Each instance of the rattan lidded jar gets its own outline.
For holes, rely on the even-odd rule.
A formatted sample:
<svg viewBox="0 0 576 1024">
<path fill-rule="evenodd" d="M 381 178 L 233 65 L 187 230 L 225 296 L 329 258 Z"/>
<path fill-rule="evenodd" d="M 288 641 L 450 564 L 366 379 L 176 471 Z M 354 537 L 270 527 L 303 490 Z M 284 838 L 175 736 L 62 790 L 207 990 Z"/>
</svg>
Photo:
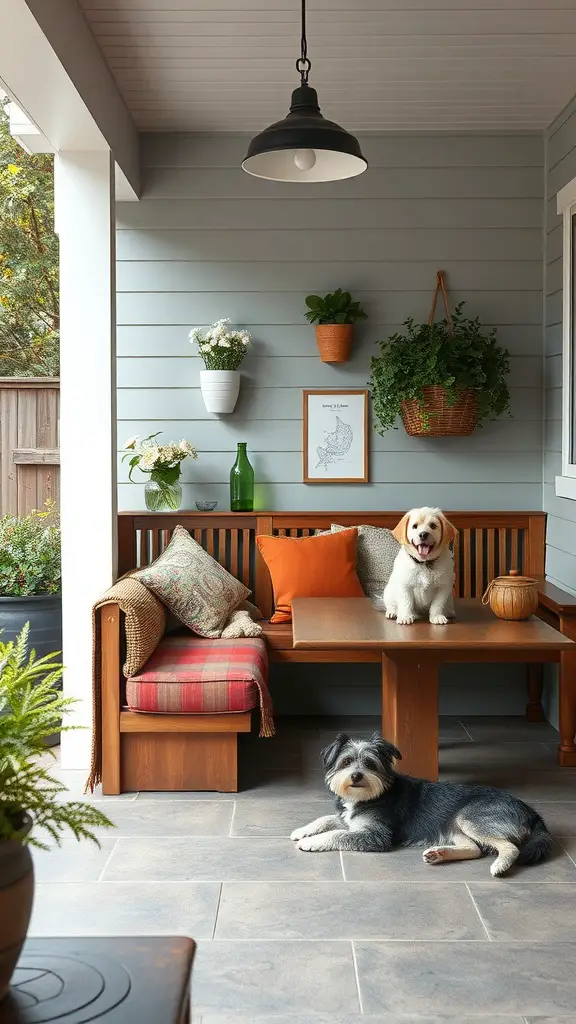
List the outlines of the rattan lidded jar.
<svg viewBox="0 0 576 1024">
<path fill-rule="evenodd" d="M 517 570 L 510 570 L 509 575 L 497 577 L 490 582 L 482 598 L 482 604 L 488 604 L 495 615 L 503 619 L 517 621 L 527 619 L 536 612 L 538 605 L 538 591 L 537 580 L 530 577 L 518 575 Z"/>
</svg>

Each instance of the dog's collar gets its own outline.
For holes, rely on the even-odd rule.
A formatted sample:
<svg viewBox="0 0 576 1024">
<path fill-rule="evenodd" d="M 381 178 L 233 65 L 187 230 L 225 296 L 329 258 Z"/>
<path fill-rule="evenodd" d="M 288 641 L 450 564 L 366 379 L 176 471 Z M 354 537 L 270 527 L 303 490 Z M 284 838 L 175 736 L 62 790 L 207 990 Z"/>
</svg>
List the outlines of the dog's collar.
<svg viewBox="0 0 576 1024">
<path fill-rule="evenodd" d="M 417 565 L 424 566 L 431 570 L 432 568 L 432 563 L 425 561 L 423 562 L 416 558 L 409 552 L 407 552 L 412 561 L 414 561 Z"/>
</svg>

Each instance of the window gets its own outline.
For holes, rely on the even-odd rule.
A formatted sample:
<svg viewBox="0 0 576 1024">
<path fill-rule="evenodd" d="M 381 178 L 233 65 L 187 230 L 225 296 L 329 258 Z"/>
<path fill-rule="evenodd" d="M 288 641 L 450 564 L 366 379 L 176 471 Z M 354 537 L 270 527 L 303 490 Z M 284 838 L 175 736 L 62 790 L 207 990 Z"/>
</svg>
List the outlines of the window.
<svg viewBox="0 0 576 1024">
<path fill-rule="evenodd" d="M 562 318 L 562 474 L 555 479 L 555 488 L 557 496 L 576 499 L 576 178 L 557 193 L 557 212 L 563 216 L 563 295 Z"/>
</svg>

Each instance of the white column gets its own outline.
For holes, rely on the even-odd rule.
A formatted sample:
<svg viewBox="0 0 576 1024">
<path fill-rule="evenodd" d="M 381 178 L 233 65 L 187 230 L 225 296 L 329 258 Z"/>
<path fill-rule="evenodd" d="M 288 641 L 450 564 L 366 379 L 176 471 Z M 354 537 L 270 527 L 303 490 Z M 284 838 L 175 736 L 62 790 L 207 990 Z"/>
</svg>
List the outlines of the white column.
<svg viewBox="0 0 576 1024">
<path fill-rule="evenodd" d="M 116 562 L 116 373 L 114 203 L 114 163 L 109 151 L 77 152 L 62 152 L 55 157 L 55 220 L 60 242 L 61 374 L 60 453 L 61 465 L 61 493 L 64 693 L 79 700 L 69 722 L 85 726 L 91 725 L 92 664 L 91 607 L 98 596 L 112 584 Z M 88 769 L 90 749 L 90 729 L 83 729 L 62 734 L 62 768 Z"/>
</svg>

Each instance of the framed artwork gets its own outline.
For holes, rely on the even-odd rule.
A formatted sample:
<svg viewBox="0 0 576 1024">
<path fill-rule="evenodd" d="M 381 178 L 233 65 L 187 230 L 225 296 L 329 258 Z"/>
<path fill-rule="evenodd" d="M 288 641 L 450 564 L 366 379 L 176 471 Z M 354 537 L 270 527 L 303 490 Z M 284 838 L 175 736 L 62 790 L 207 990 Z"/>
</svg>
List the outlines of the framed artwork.
<svg viewBox="0 0 576 1024">
<path fill-rule="evenodd" d="M 330 390 L 304 390 L 303 395 L 303 482 L 308 483 L 368 483 L 368 390 Z"/>
</svg>

